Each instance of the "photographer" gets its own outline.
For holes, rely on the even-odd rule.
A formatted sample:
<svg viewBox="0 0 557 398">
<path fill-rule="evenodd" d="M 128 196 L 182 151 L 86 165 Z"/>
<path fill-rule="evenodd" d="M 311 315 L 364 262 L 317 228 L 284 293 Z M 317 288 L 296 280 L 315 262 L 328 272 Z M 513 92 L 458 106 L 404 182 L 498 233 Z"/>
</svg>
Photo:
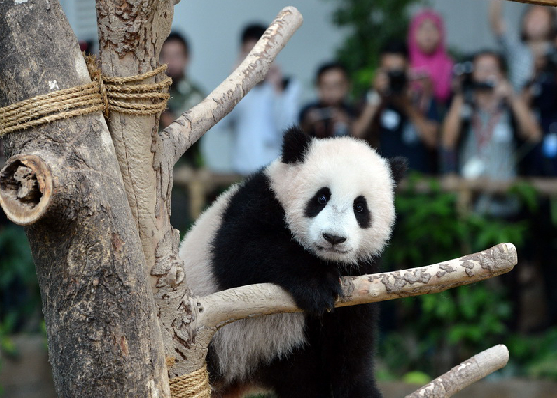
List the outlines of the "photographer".
<svg viewBox="0 0 557 398">
<path fill-rule="evenodd" d="M 435 149 L 437 144 L 438 128 L 437 106 L 430 91 L 421 91 L 419 96 L 411 91 L 410 87 L 409 64 L 407 48 L 403 43 L 392 42 L 383 48 L 380 54 L 380 65 L 366 99 L 366 103 L 360 116 L 355 122 L 353 128 L 354 136 L 363 138 L 378 148 L 381 155 L 386 157 L 403 156 L 408 159 L 410 169 L 428 174 L 433 174 L 436 168 L 435 161 Z"/>
<path fill-rule="evenodd" d="M 471 75 L 463 77 L 460 89 L 454 97 L 442 127 L 443 165 L 446 172 L 458 172 L 463 176 L 469 178 L 487 177 L 493 180 L 506 180 L 514 178 L 517 174 L 516 145 L 522 142 L 534 143 L 540 140 L 541 133 L 533 115 L 522 98 L 516 94 L 505 76 L 504 60 L 498 53 L 486 50 L 477 53 L 473 58 Z M 460 158 L 457 164 L 457 151 Z"/>
<path fill-rule="evenodd" d="M 342 64 L 335 62 L 322 64 L 318 69 L 316 75 L 316 83 L 318 94 L 318 100 L 303 107 L 299 116 L 299 122 L 302 129 L 310 135 L 320 138 L 349 135 L 356 112 L 346 101 L 350 85 L 348 75 L 345 68 Z"/>
<path fill-rule="evenodd" d="M 557 52 L 553 48 L 550 52 L 537 56 L 535 62 L 535 71 L 534 78 L 527 83 L 523 90 L 522 95 L 526 102 L 532 110 L 536 117 L 543 134 L 542 140 L 526 156 L 524 160 L 524 175 L 533 176 L 553 177 L 557 176 Z"/>
</svg>

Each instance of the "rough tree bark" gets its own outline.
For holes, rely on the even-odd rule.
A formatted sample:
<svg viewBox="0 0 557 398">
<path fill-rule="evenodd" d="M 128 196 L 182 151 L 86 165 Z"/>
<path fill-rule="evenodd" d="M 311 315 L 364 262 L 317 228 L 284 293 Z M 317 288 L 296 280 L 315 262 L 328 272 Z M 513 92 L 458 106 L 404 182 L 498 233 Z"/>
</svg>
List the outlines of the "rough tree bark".
<svg viewBox="0 0 557 398">
<path fill-rule="evenodd" d="M 25 219 L 37 220 L 26 228 L 33 254 L 40 286 L 47 329 L 50 361 L 52 365 L 57 393 L 62 397 L 98 397 L 127 396 L 142 397 L 169 396 L 168 381 L 164 358 L 164 349 L 158 324 L 156 307 L 145 274 L 145 262 L 138 233 L 128 205 L 112 141 L 103 117 L 98 113 L 58 121 L 19 133 L 11 133 L 4 138 L 8 155 L 18 155 L 10 158 L 1 175 L 2 204 L 9 216 L 17 222 L 22 208 L 26 209 Z M 0 2 L 0 97 L 0 107 L 38 95 L 91 82 L 76 39 L 58 3 L 47 0 Z"/>
<path fill-rule="evenodd" d="M 59 395 L 87 397 L 169 397 L 168 378 L 191 372 L 201 367 L 210 339 L 217 327 L 234 320 L 257 314 L 297 310 L 285 292 L 268 284 L 244 287 L 200 299 L 189 297 L 181 262 L 177 257 L 178 233 L 169 223 L 173 165 L 188 147 L 221 118 L 264 76 L 269 65 L 301 22 L 301 15 L 292 7 L 283 10 L 241 66 L 200 105 L 187 112 L 161 134 L 157 134 L 157 117 L 110 114 L 107 125 L 100 113 L 63 120 L 7 136 L 8 155 L 12 155 L 0 176 L 0 203 L 12 220 L 27 226 L 40 284 L 55 382 Z M 76 86 L 90 81 L 75 38 L 55 0 L 26 0 L 0 4 L 0 65 L 0 107 L 55 90 Z M 157 66 L 158 53 L 171 25 L 173 2 L 166 0 L 97 0 L 102 72 L 108 76 L 128 76 L 152 70 Z M 379 300 L 381 293 L 390 298 L 441 290 L 509 271 L 516 260 L 512 245 L 503 245 L 483 254 L 425 268 L 353 279 L 345 277 L 343 285 L 346 295 L 337 305 L 348 305 Z M 258 303 L 246 312 L 247 297 Z M 271 298 L 262 305 L 259 297 Z"/>
</svg>

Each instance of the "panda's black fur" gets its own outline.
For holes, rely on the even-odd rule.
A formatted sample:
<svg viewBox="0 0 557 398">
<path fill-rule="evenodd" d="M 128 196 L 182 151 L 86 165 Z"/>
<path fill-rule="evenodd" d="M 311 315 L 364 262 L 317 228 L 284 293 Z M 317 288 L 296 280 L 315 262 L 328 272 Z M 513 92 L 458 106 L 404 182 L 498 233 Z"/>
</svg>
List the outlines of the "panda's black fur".
<svg viewBox="0 0 557 398">
<path fill-rule="evenodd" d="M 341 294 L 340 275 L 361 275 L 376 272 L 376 256 L 351 264 L 322 259 L 301 245 L 293 236 L 286 219 L 285 210 L 277 198 L 268 175 L 263 169 L 250 177 L 231 195 L 223 209 L 220 222 L 209 245 L 210 265 L 217 291 L 252 284 L 270 282 L 279 285 L 291 294 L 299 307 L 305 311 L 303 322 L 303 341 L 291 348 L 289 352 L 254 365 L 248 380 L 225 380 L 220 376 L 227 371 L 220 368 L 218 354 L 214 343 L 209 348 L 208 362 L 212 383 L 224 393 L 244 383 L 270 388 L 278 397 L 336 397 L 361 397 L 372 398 L 381 396 L 375 385 L 373 366 L 374 328 L 376 313 L 374 305 L 368 304 L 333 309 L 335 298 Z M 313 140 L 295 128 L 285 134 L 281 163 L 302 164 Z M 373 211 L 369 212 L 365 198 L 354 198 L 355 217 L 361 229 L 373 224 Z M 306 205 L 304 217 L 315 217 L 322 209 L 330 192 L 316 190 L 316 196 Z M 404 161 L 394 160 L 389 163 L 394 184 L 405 172 Z"/>
<path fill-rule="evenodd" d="M 316 315 L 334 306 L 334 297 L 341 293 L 339 282 L 340 272 L 346 266 L 332 262 L 324 262 L 291 239 L 292 235 L 286 224 L 284 211 L 271 189 L 267 176 L 260 172 L 247 179 L 243 186 L 230 200 L 229 205 L 224 213 L 221 227 L 213 240 L 213 261 L 214 273 L 220 290 L 251 284 L 269 282 L 277 284 L 291 293 L 299 307 Z M 320 289 L 308 290 L 308 283 L 314 284 Z"/>
</svg>

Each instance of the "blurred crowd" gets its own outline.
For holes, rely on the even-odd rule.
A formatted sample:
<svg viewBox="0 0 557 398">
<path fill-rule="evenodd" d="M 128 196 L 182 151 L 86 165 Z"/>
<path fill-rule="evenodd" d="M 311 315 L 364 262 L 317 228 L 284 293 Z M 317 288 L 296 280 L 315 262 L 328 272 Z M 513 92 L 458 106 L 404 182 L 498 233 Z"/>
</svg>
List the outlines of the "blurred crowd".
<svg viewBox="0 0 557 398">
<path fill-rule="evenodd" d="M 387 40 L 378 54 L 378 63 L 364 93 L 354 98 L 350 71 L 338 60 L 332 59 L 317 66 L 314 76 L 315 98 L 307 103 L 301 103 L 301 85 L 295 76 L 284 76 L 279 65 L 273 64 L 264 80 L 255 86 L 217 126 L 203 137 L 200 144 L 187 152 L 182 161 L 195 168 L 203 166 L 213 171 L 245 175 L 256 171 L 279 156 L 283 131 L 293 125 L 298 125 L 310 135 L 320 138 L 351 136 L 365 140 L 384 157 L 402 156 L 408 159 L 410 171 L 424 175 L 481 179 L 497 182 L 512 182 L 519 177 L 557 177 L 557 14 L 553 7 L 533 5 L 526 7 L 518 26 L 508 26 L 503 17 L 503 0 L 491 0 L 488 18 L 496 47 L 479 49 L 469 55 L 452 55 L 446 46 L 447 27 L 439 13 L 431 9 L 421 9 L 411 17 L 405 40 Z M 536 301 L 535 307 L 548 302 L 548 313 L 557 314 L 557 291 L 550 285 L 555 277 L 555 269 L 547 259 L 554 257 L 556 236 L 549 201 L 538 196 L 540 210 L 536 216 L 528 214 L 517 195 L 486 191 L 472 195 L 466 206 L 475 213 L 512 223 L 531 218 L 536 227 L 528 232 L 520 250 L 521 271 L 513 273 L 504 283 L 511 288 L 513 305 L 527 312 L 534 308 L 525 304 L 526 285 L 535 286 L 535 291 L 545 291 L 545 299 Z M 173 78 L 168 109 L 161 118 L 162 129 L 179 114 L 201 100 L 204 96 L 187 74 L 190 55 L 187 39 L 173 32 L 163 47 L 160 62 L 168 64 L 168 74 Z M 243 60 L 265 32 L 265 24 L 249 24 L 240 32 L 238 57 L 231 70 Z M 183 190 L 174 190 L 173 207 L 185 206 L 189 199 Z M 187 229 L 183 217 L 189 210 L 176 208 L 173 225 Z M 539 316 L 531 324 L 546 325 L 547 316 Z M 528 329 L 524 320 L 520 329 Z M 521 315 L 512 319 L 529 318 Z"/>
<path fill-rule="evenodd" d="M 402 156 L 408 158 L 410 169 L 429 175 L 459 175 L 466 178 L 486 177 L 492 180 L 505 181 L 520 176 L 557 177 L 557 15 L 552 7 L 530 6 L 526 9 L 518 27 L 507 26 L 502 15 L 502 0 L 491 0 L 489 22 L 497 44 L 497 48 L 483 49 L 455 60 L 448 52 L 446 44 L 446 28 L 440 15 L 431 9 L 420 10 L 411 18 L 406 39 L 386 42 L 379 55 L 379 63 L 365 95 L 352 99 L 350 75 L 341 62 L 334 60 L 318 65 L 314 80 L 317 97 L 308 104 L 300 104 L 300 84 L 294 76 L 284 77 L 278 64 L 273 64 L 265 80 L 252 89 L 230 114 L 218 126 L 227 136 L 227 156 L 231 157 L 228 171 L 245 175 L 255 171 L 277 157 L 280 151 L 281 135 L 285 128 L 298 123 L 308 134 L 321 138 L 349 135 L 365 139 L 385 157 Z M 187 72 L 190 55 L 187 40 L 178 33 L 172 33 L 163 47 L 160 61 L 168 64 L 168 74 L 174 79 L 168 111 L 161 117 L 161 127 L 165 127 L 177 115 L 201 100 L 204 94 L 191 82 Z M 240 38 L 240 51 L 236 65 L 248 54 L 265 30 L 265 25 L 251 24 L 243 29 Z M 188 163 L 196 168 L 204 163 L 198 147 L 186 154 Z M 494 212 L 512 211 L 513 203 L 488 203 Z"/>
</svg>

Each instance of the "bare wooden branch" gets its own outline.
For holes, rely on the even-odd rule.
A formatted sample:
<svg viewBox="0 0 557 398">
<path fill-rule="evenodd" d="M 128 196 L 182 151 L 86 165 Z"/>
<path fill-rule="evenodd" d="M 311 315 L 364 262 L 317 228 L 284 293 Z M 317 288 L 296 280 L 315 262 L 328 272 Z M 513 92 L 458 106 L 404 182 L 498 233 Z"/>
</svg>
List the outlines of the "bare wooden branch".
<svg viewBox="0 0 557 398">
<path fill-rule="evenodd" d="M 510 243 L 503 243 L 486 250 L 448 261 L 423 267 L 356 277 L 342 277 L 342 285 L 344 296 L 337 300 L 336 307 L 383 301 L 392 299 L 440 292 L 458 286 L 476 282 L 511 271 L 517 262 L 516 248 Z M 221 291 L 205 297 L 196 298 L 196 307 L 199 314 L 197 320 L 199 327 L 218 328 L 226 324 L 246 317 L 284 312 L 300 312 L 290 295 L 278 286 L 270 284 L 258 284 Z"/>
<path fill-rule="evenodd" d="M 165 129 L 164 135 L 170 140 L 170 144 L 174 146 L 174 163 L 182 156 L 184 152 L 206 132 L 231 111 L 238 102 L 258 83 L 265 77 L 273 61 L 294 33 L 302 25 L 302 16 L 296 8 L 290 6 L 285 8 L 281 11 L 249 54 L 230 76 L 214 90 L 199 104 L 183 114 Z"/>
<path fill-rule="evenodd" d="M 506 346 L 502 345 L 497 345 L 478 354 L 457 366 L 411 394 L 404 398 L 448 398 L 466 387 L 483 378 L 506 365 L 509 359 L 509 352 Z"/>
<path fill-rule="evenodd" d="M 510 1 L 523 3 L 530 4 L 540 5 L 547 6 L 553 6 L 553 7 L 557 6 L 557 0 L 510 0 Z"/>
<path fill-rule="evenodd" d="M 153 220 L 152 225 L 143 236 L 148 237 L 147 243 L 153 246 L 154 250 L 146 258 L 155 258 L 155 265 L 149 269 L 159 310 L 159 319 L 164 335 L 169 374 L 171 378 L 189 373 L 201 367 L 205 360 L 208 345 L 213 333 L 195 328 L 195 309 L 184 279 L 183 263 L 177 254 L 180 241 L 178 231 L 172 229 L 169 218 L 170 210 L 170 194 L 172 186 L 172 173 L 175 162 L 185 151 L 196 140 L 234 107 L 249 90 L 264 78 L 271 63 L 301 23 L 301 16 L 296 9 L 288 7 L 282 10 L 246 59 L 227 80 L 223 83 L 198 106 L 180 117 L 163 132 L 156 137 L 154 161 L 152 167 L 157 172 L 156 191 L 152 193 L 157 199 L 157 205 L 150 210 L 152 215 L 145 213 L 148 217 L 147 221 Z M 147 192 L 142 184 L 143 192 Z"/>
</svg>

